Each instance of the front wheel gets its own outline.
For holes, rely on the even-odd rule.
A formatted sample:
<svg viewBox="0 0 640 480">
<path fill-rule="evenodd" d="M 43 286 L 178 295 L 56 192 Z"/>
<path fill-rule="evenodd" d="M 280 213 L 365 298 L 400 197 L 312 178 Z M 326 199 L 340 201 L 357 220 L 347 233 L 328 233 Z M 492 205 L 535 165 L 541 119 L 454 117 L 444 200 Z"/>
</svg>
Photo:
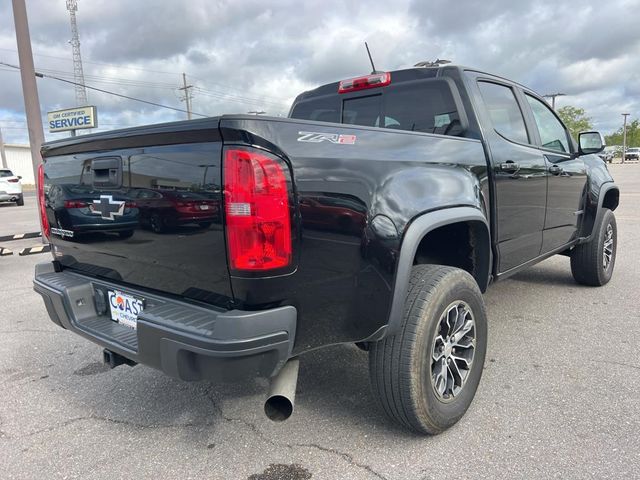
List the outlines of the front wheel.
<svg viewBox="0 0 640 480">
<path fill-rule="evenodd" d="M 589 242 L 578 245 L 571 251 L 571 269 L 574 279 L 580 284 L 592 286 L 602 286 L 610 281 L 614 270 L 617 248 L 617 226 L 614 214 L 610 209 L 604 209 L 600 222 L 594 226 L 592 237 Z"/>
<path fill-rule="evenodd" d="M 483 297 L 473 277 L 463 270 L 451 267 L 435 265 L 418 265 L 413 267 L 400 331 L 370 346 L 370 372 L 373 391 L 387 415 L 400 424 L 413 431 L 424 434 L 437 434 L 454 425 L 465 413 L 473 399 L 482 375 L 487 343 L 487 322 Z"/>
</svg>

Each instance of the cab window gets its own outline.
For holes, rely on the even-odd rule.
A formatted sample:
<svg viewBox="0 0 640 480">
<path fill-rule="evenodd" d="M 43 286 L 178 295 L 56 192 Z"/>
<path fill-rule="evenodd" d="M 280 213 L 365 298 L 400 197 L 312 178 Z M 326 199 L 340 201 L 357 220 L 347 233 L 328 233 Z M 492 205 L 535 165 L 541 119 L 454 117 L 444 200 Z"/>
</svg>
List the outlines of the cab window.
<svg viewBox="0 0 640 480">
<path fill-rule="evenodd" d="M 530 143 L 527 132 L 523 116 L 512 89 L 510 87 L 494 83 L 486 82 L 478 82 L 482 97 L 494 128 L 500 135 L 512 141 L 520 143 Z"/>
</svg>

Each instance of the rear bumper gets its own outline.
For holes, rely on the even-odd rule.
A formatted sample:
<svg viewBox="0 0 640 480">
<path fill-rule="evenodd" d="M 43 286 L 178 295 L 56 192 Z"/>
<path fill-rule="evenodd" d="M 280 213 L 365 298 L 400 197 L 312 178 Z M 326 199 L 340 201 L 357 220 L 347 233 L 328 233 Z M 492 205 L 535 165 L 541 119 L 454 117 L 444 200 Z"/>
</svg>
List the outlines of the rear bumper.
<svg viewBox="0 0 640 480">
<path fill-rule="evenodd" d="M 257 377 L 270 377 L 276 374 L 290 357 L 293 350 L 297 314 L 295 307 L 289 306 L 254 312 L 234 310 L 228 311 L 199 306 L 121 286 L 68 271 L 55 272 L 52 263 L 44 263 L 36 266 L 34 290 L 42 296 L 49 315 L 53 322 L 129 359 L 158 369 L 173 377 L 188 381 L 207 380 L 232 381 Z M 145 310 L 138 316 L 137 331 L 111 321 L 104 294 L 108 289 L 123 291 L 145 300 Z"/>
<path fill-rule="evenodd" d="M 21 198 L 22 197 L 22 193 L 14 193 L 0 192 L 0 202 L 2 202 L 9 201 L 14 202 Z"/>
</svg>

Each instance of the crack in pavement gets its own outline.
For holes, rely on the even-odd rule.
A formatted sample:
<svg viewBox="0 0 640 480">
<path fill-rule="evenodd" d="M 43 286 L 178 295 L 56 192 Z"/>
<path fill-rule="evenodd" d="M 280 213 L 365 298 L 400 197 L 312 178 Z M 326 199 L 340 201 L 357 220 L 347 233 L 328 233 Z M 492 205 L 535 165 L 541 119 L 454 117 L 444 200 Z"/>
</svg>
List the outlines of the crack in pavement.
<svg viewBox="0 0 640 480">
<path fill-rule="evenodd" d="M 314 448 L 320 450 L 324 452 L 331 453 L 337 455 L 341 457 L 350 464 L 354 466 L 358 467 L 367 471 L 376 477 L 382 480 L 389 480 L 385 476 L 374 470 L 371 466 L 367 464 L 363 464 L 356 462 L 352 455 L 348 453 L 340 451 L 336 449 L 321 446 L 321 445 L 313 443 L 307 444 L 301 444 L 297 443 L 292 446 L 301 447 L 305 447 Z"/>
<path fill-rule="evenodd" d="M 277 447 L 285 447 L 291 449 L 295 447 L 300 448 L 313 448 L 331 454 L 338 456 L 351 465 L 364 470 L 368 472 L 372 475 L 382 480 L 389 480 L 385 476 L 373 469 L 370 465 L 357 462 L 351 454 L 332 448 L 327 447 L 314 443 L 287 443 L 277 442 L 267 436 L 253 423 L 244 419 L 226 416 L 223 412 L 220 402 L 212 390 L 207 390 L 204 395 L 208 398 L 217 414 L 224 420 L 229 423 L 240 423 L 246 426 L 262 440 L 271 445 Z"/>
<path fill-rule="evenodd" d="M 189 422 L 178 424 L 163 424 L 151 425 L 141 424 L 125 420 L 121 420 L 108 417 L 104 417 L 96 415 L 88 415 L 86 416 L 76 417 L 46 428 L 34 431 L 15 438 L 18 439 L 29 438 L 39 434 L 54 431 L 82 421 L 100 421 L 117 425 L 125 425 L 140 429 L 148 429 L 152 430 L 159 429 L 188 428 L 199 427 L 205 427 L 213 425 L 213 422 L 200 422 L 202 423 Z"/>
<path fill-rule="evenodd" d="M 590 360 L 590 362 L 595 363 L 600 365 L 608 363 L 620 366 L 622 366 L 638 370 L 640 370 L 640 366 L 637 365 L 620 362 L 609 360 L 604 361 Z"/>
</svg>

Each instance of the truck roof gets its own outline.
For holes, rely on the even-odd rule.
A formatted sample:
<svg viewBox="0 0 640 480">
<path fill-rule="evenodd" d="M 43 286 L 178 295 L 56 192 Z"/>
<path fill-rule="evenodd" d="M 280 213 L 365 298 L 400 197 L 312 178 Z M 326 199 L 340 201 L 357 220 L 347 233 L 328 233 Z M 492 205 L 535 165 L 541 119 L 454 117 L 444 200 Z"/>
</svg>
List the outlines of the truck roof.
<svg viewBox="0 0 640 480">
<path fill-rule="evenodd" d="M 396 83 L 400 82 L 440 77 L 443 72 L 455 70 L 461 75 L 465 71 L 479 73 L 517 85 L 525 90 L 532 91 L 531 89 L 521 84 L 510 79 L 474 68 L 456 64 L 445 64 L 447 65 L 413 67 L 405 69 L 391 70 L 392 82 Z M 301 93 L 293 103 L 312 97 L 337 93 L 340 80 L 338 80 Z M 367 72 L 361 75 L 367 75 Z"/>
</svg>

